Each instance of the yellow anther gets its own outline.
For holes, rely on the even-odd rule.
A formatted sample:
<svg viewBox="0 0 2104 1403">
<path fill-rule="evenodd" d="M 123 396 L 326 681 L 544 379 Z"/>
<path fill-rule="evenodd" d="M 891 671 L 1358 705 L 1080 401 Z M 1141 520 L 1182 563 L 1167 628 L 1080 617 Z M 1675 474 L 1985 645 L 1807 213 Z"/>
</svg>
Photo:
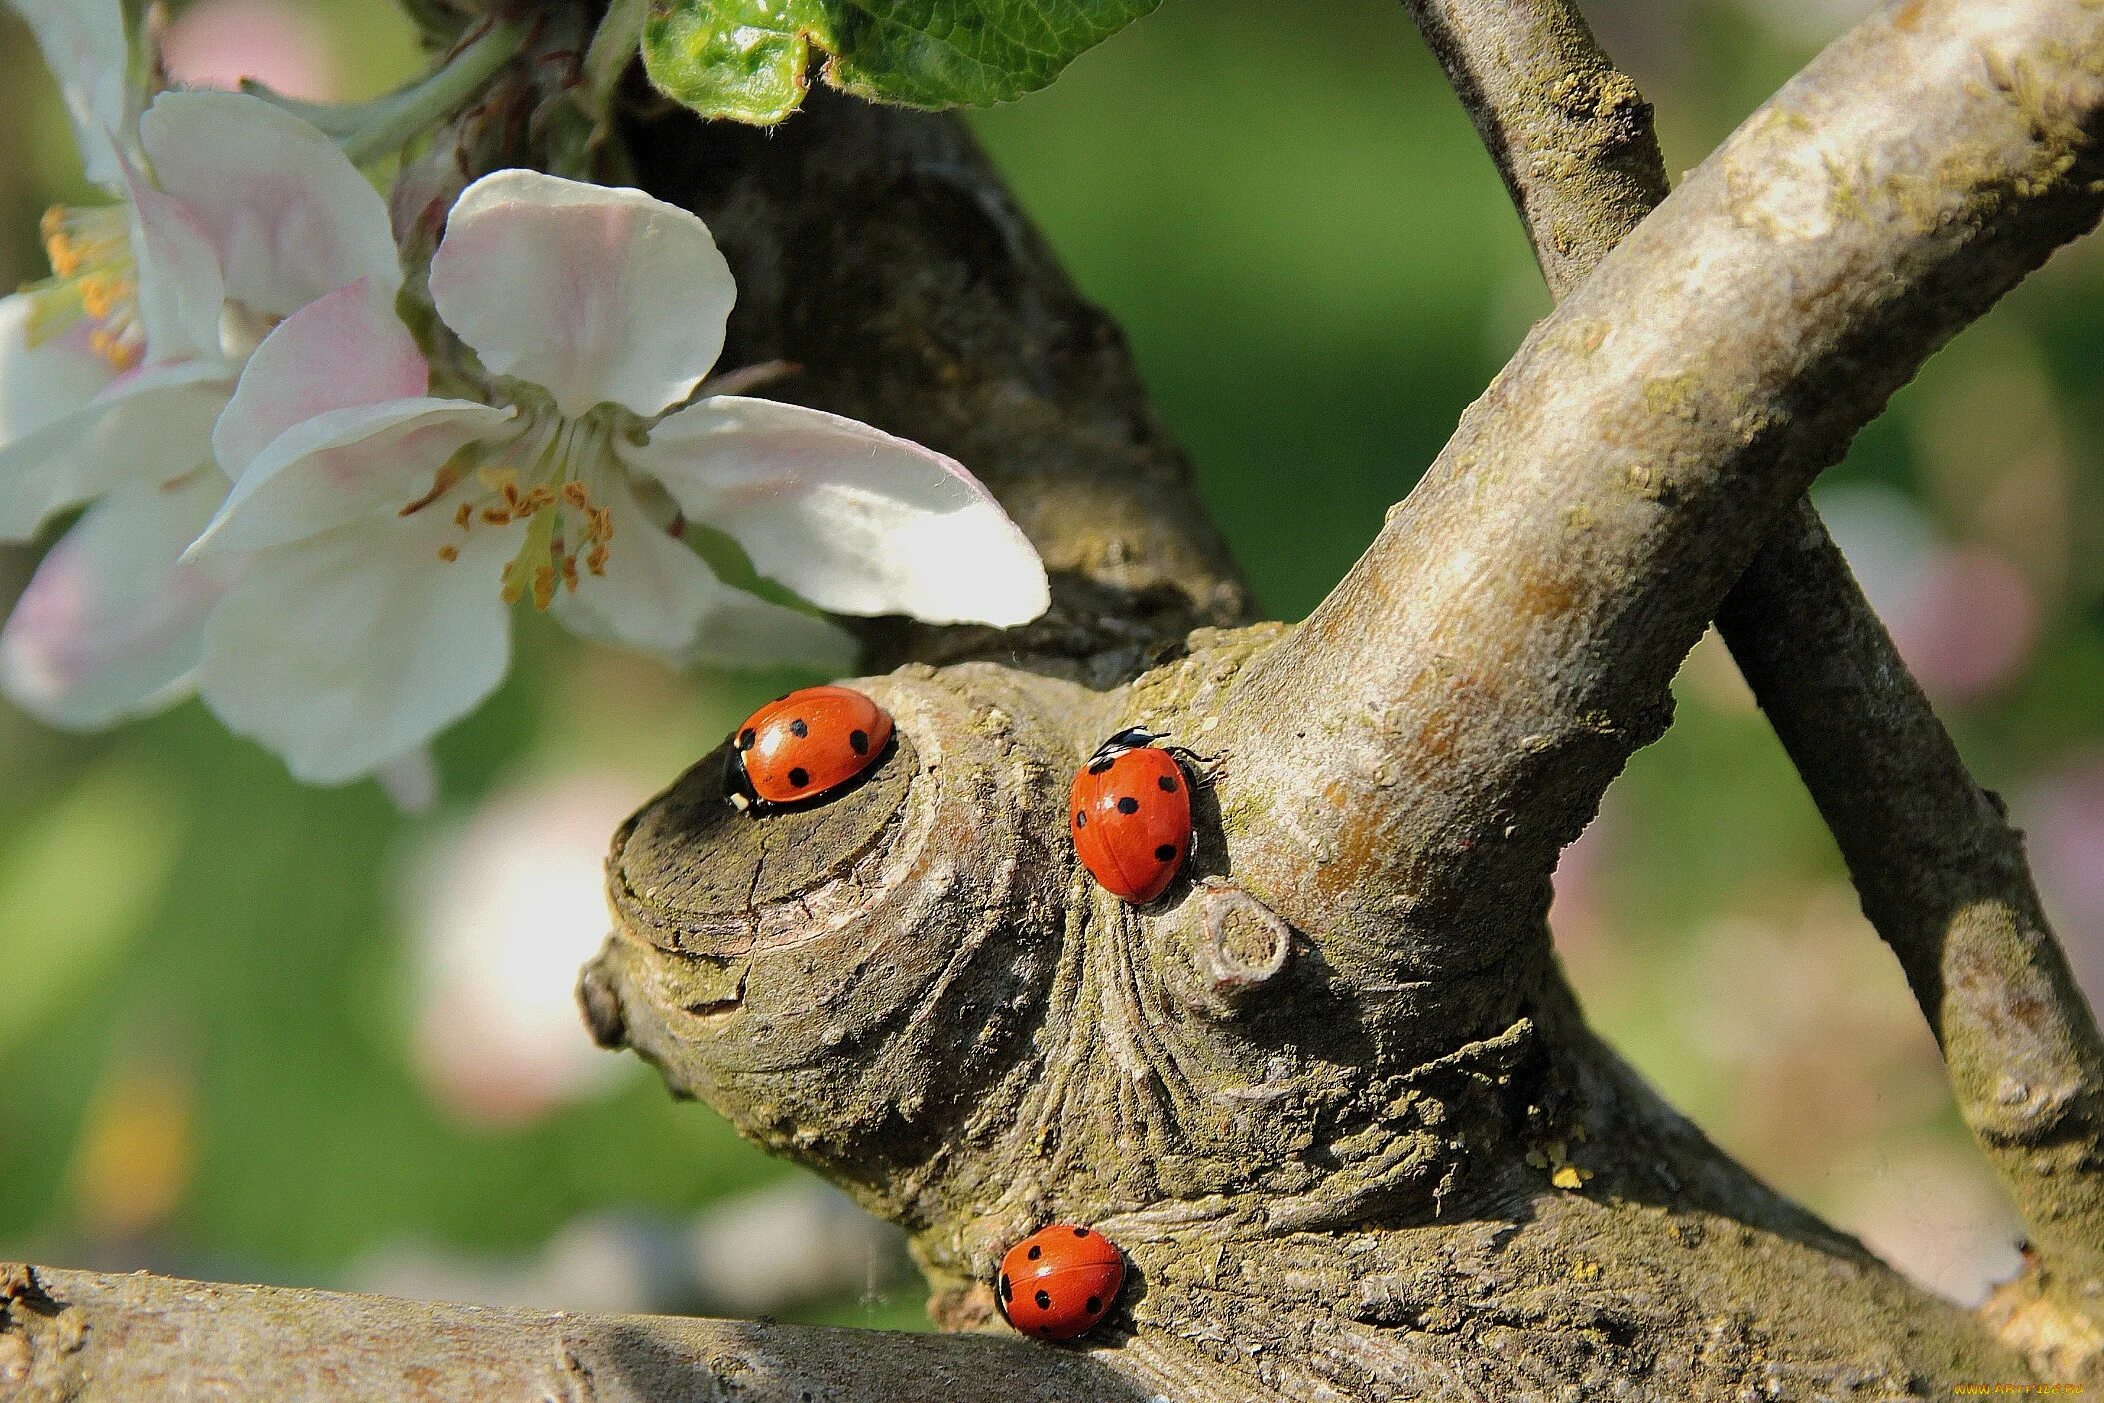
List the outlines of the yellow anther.
<svg viewBox="0 0 2104 1403">
<path fill-rule="evenodd" d="M 583 483 L 574 480 L 563 484 L 563 496 L 570 505 L 582 511 L 590 508 L 591 500 L 588 492 Z"/>
<path fill-rule="evenodd" d="M 461 531 L 467 531 L 471 526 L 474 514 L 474 506 L 470 503 L 464 502 L 459 505 L 454 516 L 454 523 Z"/>
<path fill-rule="evenodd" d="M 99 321 L 109 318 L 118 308 L 133 299 L 134 287 L 128 279 L 104 276 L 90 276 L 82 281 L 80 290 L 84 308 L 90 317 Z"/>
<path fill-rule="evenodd" d="M 514 518 L 510 511 L 500 508 L 486 508 L 480 513 L 482 520 L 491 525 L 502 525 L 509 524 Z"/>
<path fill-rule="evenodd" d="M 553 567 L 544 565 L 536 568 L 534 578 L 533 593 L 536 607 L 545 611 L 553 601 L 556 577 Z"/>
<path fill-rule="evenodd" d="M 568 591 L 574 593 L 579 586 L 579 573 L 575 552 L 564 554 L 559 558 L 563 584 Z"/>
<path fill-rule="evenodd" d="M 596 577 L 604 576 L 609 554 L 608 548 L 603 542 L 593 546 L 586 556 L 586 567 L 589 573 Z"/>
<path fill-rule="evenodd" d="M 437 552 L 438 558 L 447 563 L 454 563 L 459 559 L 460 553 L 458 547 L 450 544 L 440 546 Z"/>
</svg>

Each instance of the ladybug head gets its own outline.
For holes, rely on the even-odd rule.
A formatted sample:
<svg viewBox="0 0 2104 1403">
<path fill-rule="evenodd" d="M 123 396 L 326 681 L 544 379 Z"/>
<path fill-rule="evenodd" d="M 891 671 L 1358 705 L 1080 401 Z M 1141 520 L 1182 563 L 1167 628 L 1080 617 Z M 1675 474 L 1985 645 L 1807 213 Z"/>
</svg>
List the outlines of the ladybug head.
<svg viewBox="0 0 2104 1403">
<path fill-rule="evenodd" d="M 1167 737 L 1167 733 L 1153 733 L 1142 727 L 1132 727 L 1120 731 L 1107 738 L 1097 749 L 1091 760 L 1109 757 L 1132 750 L 1146 748 Z"/>
</svg>

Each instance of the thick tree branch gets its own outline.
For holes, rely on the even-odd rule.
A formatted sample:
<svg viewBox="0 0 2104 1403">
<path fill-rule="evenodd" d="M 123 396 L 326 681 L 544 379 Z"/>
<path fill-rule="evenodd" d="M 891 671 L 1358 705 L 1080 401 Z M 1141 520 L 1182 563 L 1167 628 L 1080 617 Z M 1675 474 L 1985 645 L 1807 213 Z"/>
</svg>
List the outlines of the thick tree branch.
<svg viewBox="0 0 2104 1403">
<path fill-rule="evenodd" d="M 1274 800 L 1249 814 L 1235 869 L 1300 925 L 1327 931 L 1329 958 L 1367 981 L 1425 969 L 1486 968 L 1519 936 L 1514 911 L 1546 908 L 1548 873 L 1629 753 L 1666 724 L 1671 674 L 1781 514 L 1928 354 L 2099 213 L 2097 131 L 2104 122 L 2104 12 L 2075 0 L 1923 1 L 1890 7 L 1835 44 L 1719 149 L 1536 330 L 1346 580 L 1291 639 L 1243 672 L 1234 689 L 1237 781 Z M 1287 781 L 1320 756 L 1336 780 L 1302 799 Z"/>
<path fill-rule="evenodd" d="M 2104 1052 L 2090 1011 L 2041 915 L 2016 836 L 1979 790 L 1809 504 L 1802 501 L 1727 598 L 1717 623 L 1843 849 L 1873 924 L 1898 955 L 1949 1063 L 1957 1102 L 2029 1224 L 2051 1295 L 2091 1307 L 2104 1293 Z M 1569 0 L 1446 0 L 1411 5 L 1511 188 L 1554 294 L 1560 298 L 1665 195 L 1661 166 L 1646 109 L 1600 51 Z M 1543 106 L 1539 93 L 1621 93 L 1610 118 L 1574 122 L 1567 106 Z M 1631 169 L 1661 173 L 1655 187 L 1632 183 Z M 1566 231 L 1578 220 L 1590 238 L 1576 247 Z"/>
<path fill-rule="evenodd" d="M 556 1403 L 746 1403 L 1069 1403 L 1077 1399 L 1139 1403 L 1147 1395 L 1097 1360 L 1012 1339 L 934 1336 L 749 1322 L 633 1316 L 592 1316 L 415 1302 L 384 1297 L 192 1282 L 144 1274 L 118 1275 L 0 1265 L 0 1399 L 42 1403 L 198 1398 L 294 1403 L 304 1400 L 552 1400 Z"/>
</svg>

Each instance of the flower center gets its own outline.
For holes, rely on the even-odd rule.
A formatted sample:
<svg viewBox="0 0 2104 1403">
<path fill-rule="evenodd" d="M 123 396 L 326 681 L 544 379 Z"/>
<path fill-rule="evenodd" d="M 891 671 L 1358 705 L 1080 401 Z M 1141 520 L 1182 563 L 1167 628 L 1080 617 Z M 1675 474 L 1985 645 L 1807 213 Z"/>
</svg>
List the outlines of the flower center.
<svg viewBox="0 0 2104 1403">
<path fill-rule="evenodd" d="M 400 509 L 406 517 L 451 497 L 454 526 L 465 536 L 477 528 L 527 523 L 525 540 L 502 574 L 502 596 L 508 604 L 530 595 L 537 609 L 548 609 L 559 589 L 575 592 L 582 574 L 605 575 L 614 529 L 611 510 L 594 499 L 593 484 L 620 470 L 612 449 L 612 428 L 596 414 L 573 420 L 559 416 L 531 420 L 515 438 L 494 448 L 469 449 L 439 470 L 430 493 Z M 448 542 L 437 550 L 442 561 L 457 561 L 460 547 Z"/>
<path fill-rule="evenodd" d="M 85 320 L 91 324 L 88 339 L 89 350 L 119 372 L 133 368 L 143 357 L 146 338 L 138 317 L 136 271 L 125 214 L 121 206 L 75 208 L 54 205 L 43 217 L 41 231 L 54 276 L 22 289 L 32 298 L 28 342 L 34 347 L 66 333 Z"/>
</svg>

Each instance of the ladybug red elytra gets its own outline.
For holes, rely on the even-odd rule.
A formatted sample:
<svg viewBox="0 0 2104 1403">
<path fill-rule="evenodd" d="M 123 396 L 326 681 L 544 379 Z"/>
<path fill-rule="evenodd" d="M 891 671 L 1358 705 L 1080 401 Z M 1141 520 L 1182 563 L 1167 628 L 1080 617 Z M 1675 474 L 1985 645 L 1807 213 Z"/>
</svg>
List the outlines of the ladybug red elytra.
<svg viewBox="0 0 2104 1403">
<path fill-rule="evenodd" d="M 1125 1263 L 1121 1250 L 1102 1234 L 1086 1227 L 1061 1223 L 1043 1228 L 1014 1245 L 1002 1259 L 996 1285 L 996 1301 L 1004 1317 L 1018 1332 L 1050 1340 L 1069 1340 L 1098 1324 L 1108 1313 L 1124 1281 Z"/>
<path fill-rule="evenodd" d="M 851 688 L 828 685 L 800 689 L 758 709 L 737 730 L 725 775 L 726 794 L 736 807 L 758 815 L 779 806 L 815 799 L 837 790 L 877 763 L 893 734 L 893 720 L 873 699 Z"/>
<path fill-rule="evenodd" d="M 1102 744 L 1074 780 L 1071 790 L 1069 832 L 1081 862 L 1103 887 L 1127 902 L 1142 905 L 1157 898 L 1170 884 L 1189 853 L 1193 834 L 1189 776 L 1174 754 L 1153 744 L 1162 738 L 1137 727 L 1116 733 Z"/>
</svg>

